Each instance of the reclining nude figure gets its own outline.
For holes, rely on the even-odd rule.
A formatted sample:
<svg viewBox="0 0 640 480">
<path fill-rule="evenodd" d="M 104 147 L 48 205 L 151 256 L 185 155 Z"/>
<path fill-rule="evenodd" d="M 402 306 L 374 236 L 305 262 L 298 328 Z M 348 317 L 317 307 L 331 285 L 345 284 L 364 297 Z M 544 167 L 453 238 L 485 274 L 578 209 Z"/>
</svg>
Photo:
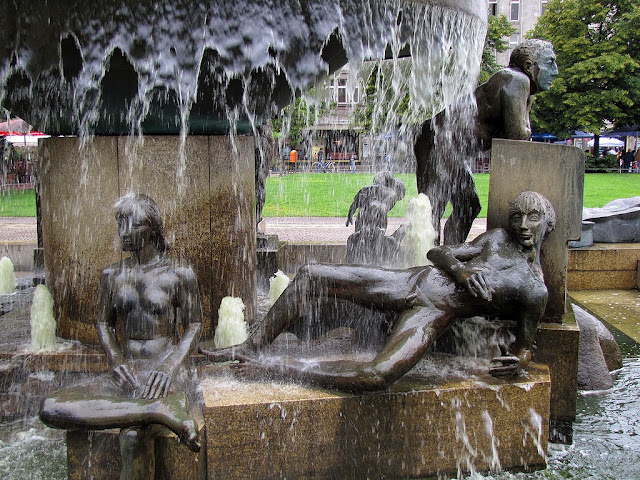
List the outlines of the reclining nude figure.
<svg viewBox="0 0 640 480">
<path fill-rule="evenodd" d="M 196 402 L 197 377 L 189 367 L 189 354 L 199 341 L 202 313 L 196 276 L 190 267 L 182 265 L 165 255 L 168 246 L 164 236 L 161 216 L 157 205 L 146 195 L 130 194 L 121 198 L 115 205 L 118 230 L 123 251 L 132 252 L 130 257 L 104 270 L 100 280 L 100 299 L 97 323 L 98 336 L 106 354 L 111 371 L 89 384 L 61 390 L 46 398 L 41 407 L 40 418 L 49 427 L 73 430 L 96 430 L 120 428 L 120 445 L 122 461 L 121 479 L 154 479 L 154 440 L 164 426 L 172 431 L 194 452 L 200 449 L 198 426 L 189 411 L 189 401 Z"/>
<path fill-rule="evenodd" d="M 321 386 L 349 391 L 368 391 L 385 389 L 416 365 L 436 339 L 458 319 L 481 315 L 497 315 L 517 321 L 516 338 L 512 351 L 503 356 L 494 358 L 490 372 L 496 376 L 512 376 L 528 365 L 532 356 L 532 347 L 539 322 L 544 312 L 548 296 L 540 264 L 540 247 L 543 240 L 555 226 L 555 213 L 549 201 L 537 192 L 523 192 L 510 204 L 508 232 L 500 228 L 490 230 L 469 243 L 432 248 L 427 255 L 433 266 L 396 270 L 350 265 L 311 265 L 301 268 L 293 281 L 275 303 L 253 334 L 242 344 L 224 349 L 202 352 L 214 361 L 239 360 L 238 368 L 245 373 L 264 372 L 280 377 L 298 379 Z M 395 323 L 381 351 L 370 361 L 321 360 L 310 362 L 292 358 L 275 358 L 259 355 L 279 334 L 298 323 L 307 306 L 319 297 L 340 299 L 381 311 L 397 313 Z"/>
</svg>

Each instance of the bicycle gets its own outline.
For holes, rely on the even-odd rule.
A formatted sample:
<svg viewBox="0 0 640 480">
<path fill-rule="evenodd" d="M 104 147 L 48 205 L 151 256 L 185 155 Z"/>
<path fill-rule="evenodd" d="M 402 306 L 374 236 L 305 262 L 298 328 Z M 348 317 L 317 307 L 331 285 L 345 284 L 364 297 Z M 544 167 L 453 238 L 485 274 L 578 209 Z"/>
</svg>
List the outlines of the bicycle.
<svg viewBox="0 0 640 480">
<path fill-rule="evenodd" d="M 312 169 L 314 169 L 316 173 L 326 173 L 334 171 L 334 169 L 335 165 L 333 161 L 326 161 L 328 162 L 321 161 L 317 161 L 319 162 L 314 162 L 312 165 Z"/>
</svg>

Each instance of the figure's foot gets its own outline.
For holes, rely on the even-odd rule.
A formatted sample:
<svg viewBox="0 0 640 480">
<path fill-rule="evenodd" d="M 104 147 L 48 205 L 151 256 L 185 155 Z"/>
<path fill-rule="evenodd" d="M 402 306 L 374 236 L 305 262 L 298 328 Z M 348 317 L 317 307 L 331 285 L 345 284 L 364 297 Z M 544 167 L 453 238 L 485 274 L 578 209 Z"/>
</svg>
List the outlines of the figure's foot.
<svg viewBox="0 0 640 480">
<path fill-rule="evenodd" d="M 188 400 L 185 392 L 177 392 L 159 401 L 164 411 L 161 412 L 167 420 L 165 424 L 168 428 L 178 436 L 181 442 L 194 452 L 198 452 L 201 447 L 198 425 L 189 415 L 188 410 Z"/>
<path fill-rule="evenodd" d="M 178 435 L 181 443 L 185 444 L 190 450 L 196 453 L 200 451 L 201 445 L 199 434 L 199 430 L 196 423 L 193 419 L 189 419 L 184 421 L 182 425 L 182 432 Z"/>
<path fill-rule="evenodd" d="M 494 357 L 491 362 L 493 366 L 489 370 L 489 372 L 492 376 L 500 378 L 512 378 L 516 376 L 530 363 L 532 356 L 531 350 L 523 349 L 516 355 L 509 355 Z"/>
</svg>

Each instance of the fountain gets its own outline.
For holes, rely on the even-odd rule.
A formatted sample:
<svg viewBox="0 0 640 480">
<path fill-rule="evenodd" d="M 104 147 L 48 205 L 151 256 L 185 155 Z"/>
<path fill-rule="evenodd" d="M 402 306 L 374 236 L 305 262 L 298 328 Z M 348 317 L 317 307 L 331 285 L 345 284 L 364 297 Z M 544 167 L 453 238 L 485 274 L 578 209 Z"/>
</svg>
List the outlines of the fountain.
<svg viewBox="0 0 640 480">
<path fill-rule="evenodd" d="M 4 295 L 13 293 L 15 291 L 17 283 L 16 282 L 16 278 L 14 270 L 14 266 L 10 258 L 3 256 L 0 260 L 0 294 Z"/>
<path fill-rule="evenodd" d="M 429 116 L 474 90 L 486 25 L 487 3 L 460 0 L 271 2 L 211 0 L 199 5 L 127 0 L 108 5 L 15 3 L 0 5 L 0 105 L 54 135 L 80 135 L 76 138 L 50 138 L 43 145 L 39 169 L 46 279 L 54 295 L 59 336 L 92 344 L 99 340 L 93 325 L 98 316 L 100 268 L 122 259 L 105 219 L 109 206 L 125 192 L 142 191 L 155 198 L 165 215 L 165 227 L 175 255 L 193 267 L 203 293 L 203 338 L 213 338 L 219 305 L 226 295 L 242 298 L 248 319 L 256 318 L 255 140 L 261 122 L 321 77 L 348 62 L 356 65 L 369 58 L 397 58 L 411 54 L 414 64 L 410 80 L 411 102 Z M 388 390 L 364 396 L 296 386 L 273 386 L 269 381 L 237 382 L 216 374 L 217 366 L 202 367 L 206 415 L 206 461 L 199 462 L 198 478 L 244 478 L 344 476 L 426 476 L 442 472 L 540 466 L 545 462 L 549 409 L 549 378 L 547 368 L 532 364 L 525 382 L 496 380 L 482 372 L 449 379 L 407 377 Z M 69 434 L 70 478 L 82 478 L 110 463 L 95 453 L 91 437 Z M 117 434 L 99 445 L 117 445 Z M 180 451 L 170 458 L 177 465 Z"/>
</svg>

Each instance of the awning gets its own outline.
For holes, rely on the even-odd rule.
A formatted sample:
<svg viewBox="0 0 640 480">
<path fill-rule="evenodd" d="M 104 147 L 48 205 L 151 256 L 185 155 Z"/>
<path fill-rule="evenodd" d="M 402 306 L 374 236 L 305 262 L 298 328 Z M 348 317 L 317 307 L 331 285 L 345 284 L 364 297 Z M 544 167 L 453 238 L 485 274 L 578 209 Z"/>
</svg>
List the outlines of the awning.
<svg viewBox="0 0 640 480">
<path fill-rule="evenodd" d="M 621 147 L 625 146 L 623 141 L 618 139 L 619 138 L 604 137 L 600 137 L 599 142 L 599 146 L 602 147 Z M 594 141 L 593 139 L 588 141 L 588 146 L 593 147 L 594 145 Z"/>
</svg>

